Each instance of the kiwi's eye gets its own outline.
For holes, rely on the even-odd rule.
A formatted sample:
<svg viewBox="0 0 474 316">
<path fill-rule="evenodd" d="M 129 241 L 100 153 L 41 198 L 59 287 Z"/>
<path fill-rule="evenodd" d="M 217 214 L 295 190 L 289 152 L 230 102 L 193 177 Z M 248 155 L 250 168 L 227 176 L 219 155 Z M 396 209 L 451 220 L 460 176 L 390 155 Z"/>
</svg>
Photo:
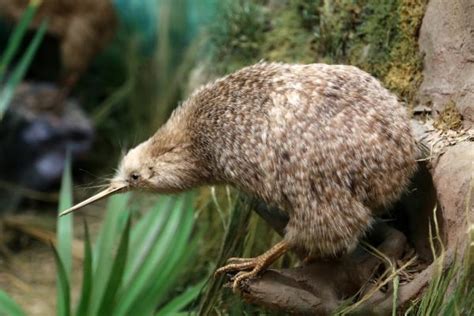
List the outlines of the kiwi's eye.
<svg viewBox="0 0 474 316">
<path fill-rule="evenodd" d="M 132 173 L 131 175 L 131 179 L 135 181 L 139 179 L 140 177 L 141 176 L 137 173 Z"/>
</svg>

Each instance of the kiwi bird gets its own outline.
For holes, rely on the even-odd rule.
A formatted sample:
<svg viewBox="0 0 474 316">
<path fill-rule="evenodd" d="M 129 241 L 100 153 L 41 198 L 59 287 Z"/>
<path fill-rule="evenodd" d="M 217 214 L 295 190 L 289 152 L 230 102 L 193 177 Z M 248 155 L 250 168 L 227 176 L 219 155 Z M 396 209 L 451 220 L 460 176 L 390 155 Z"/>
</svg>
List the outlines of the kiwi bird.
<svg viewBox="0 0 474 316">
<path fill-rule="evenodd" d="M 254 277 L 287 251 L 292 250 L 313 259 L 339 256 L 354 249 L 359 239 L 370 227 L 375 215 L 397 199 L 406 188 L 416 167 L 415 157 L 416 147 L 405 109 L 395 96 L 383 87 L 377 79 L 356 67 L 343 65 L 266 63 L 262 62 L 238 71 L 201 87 L 176 109 L 166 123 L 150 138 L 129 151 L 121 162 L 118 171 L 109 188 L 63 213 L 67 213 L 115 192 L 138 189 L 143 189 L 161 193 L 179 192 L 207 184 L 230 184 L 287 212 L 289 219 L 282 241 L 260 256 L 253 258 L 231 258 L 225 267 L 218 269 L 216 273 L 235 271 L 233 289 L 238 289 L 244 280 Z"/>
</svg>

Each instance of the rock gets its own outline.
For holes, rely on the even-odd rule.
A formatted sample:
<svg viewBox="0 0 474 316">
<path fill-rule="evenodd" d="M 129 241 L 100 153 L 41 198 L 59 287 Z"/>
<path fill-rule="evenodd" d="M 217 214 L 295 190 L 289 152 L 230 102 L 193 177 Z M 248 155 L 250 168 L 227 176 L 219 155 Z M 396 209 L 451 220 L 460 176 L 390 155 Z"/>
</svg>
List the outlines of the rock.
<svg viewBox="0 0 474 316">
<path fill-rule="evenodd" d="M 443 233 L 443 239 L 447 248 L 458 249 L 460 252 L 466 248 L 467 220 L 473 223 L 474 217 L 474 149 L 474 142 L 464 142 L 456 145 L 447 150 L 445 154 L 440 157 L 433 173 L 433 180 L 437 193 L 438 207 L 441 212 L 442 220 L 444 226 Z"/>
<path fill-rule="evenodd" d="M 472 127 L 474 122 L 474 2 L 470 0 L 454 0 L 450 1 L 438 0 L 431 0 L 428 4 L 420 31 L 419 42 L 420 49 L 424 55 L 423 81 L 419 90 L 418 98 L 423 102 L 432 103 L 434 115 L 440 112 L 448 102 L 453 101 L 464 119 L 465 126 Z"/>
</svg>

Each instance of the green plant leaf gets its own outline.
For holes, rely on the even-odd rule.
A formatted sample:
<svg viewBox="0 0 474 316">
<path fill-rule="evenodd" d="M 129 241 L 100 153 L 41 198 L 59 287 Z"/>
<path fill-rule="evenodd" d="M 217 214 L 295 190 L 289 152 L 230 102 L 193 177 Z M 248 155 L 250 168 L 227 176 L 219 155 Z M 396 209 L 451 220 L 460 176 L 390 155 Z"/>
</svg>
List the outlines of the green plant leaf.
<svg viewBox="0 0 474 316">
<path fill-rule="evenodd" d="M 43 21 L 35 34 L 35 35 L 31 42 L 30 42 L 26 51 L 10 77 L 0 92 L 0 119 L 2 119 L 3 115 L 7 108 L 14 94 L 15 89 L 18 84 L 22 79 L 33 58 L 33 57 L 37 50 L 47 29 L 47 22 Z"/>
<path fill-rule="evenodd" d="M 193 225 L 193 205 L 194 197 L 192 193 L 187 193 L 180 198 L 175 208 L 172 212 L 180 215 L 178 224 L 179 230 L 173 235 L 172 248 L 160 263 L 159 268 L 153 270 L 153 262 L 144 262 L 144 274 L 148 269 L 150 278 L 154 280 L 146 291 L 144 291 L 140 298 L 135 300 L 135 303 L 129 311 L 141 315 L 151 315 L 154 311 L 154 305 L 160 303 L 159 299 L 164 297 L 171 288 L 179 275 L 182 268 L 186 263 L 185 258 L 191 253 L 192 247 L 189 243 L 189 238 L 191 234 Z"/>
<path fill-rule="evenodd" d="M 87 315 L 92 288 L 93 284 L 92 265 L 92 251 L 89 231 L 88 226 L 86 221 L 84 219 L 84 234 L 85 238 L 84 243 L 84 250 L 83 273 L 83 277 L 81 294 L 79 303 L 76 314 L 79 316 Z"/>
<path fill-rule="evenodd" d="M 118 250 L 113 264 L 111 272 L 107 285 L 99 310 L 98 315 L 112 315 L 115 313 L 112 312 L 115 306 L 115 296 L 118 291 L 122 281 L 126 263 L 127 259 L 127 255 L 129 243 L 131 221 L 132 220 L 128 219 L 125 229 L 122 235 Z"/>
<path fill-rule="evenodd" d="M 181 294 L 175 298 L 163 307 L 161 308 L 159 312 L 154 315 L 159 316 L 166 316 L 171 314 L 175 314 L 179 312 L 190 303 L 198 296 L 201 291 L 204 284 L 205 284 L 206 280 L 204 280 L 189 288 Z"/>
<path fill-rule="evenodd" d="M 73 216 L 57 217 L 57 243 L 58 251 L 54 247 L 54 252 L 56 257 L 57 269 L 57 307 L 58 315 L 69 315 L 70 311 L 70 295 L 69 280 L 72 268 L 72 249 L 73 227 Z M 60 196 L 58 210 L 58 214 L 63 210 L 72 206 L 72 186 L 71 163 L 69 153 L 66 157 L 65 166 L 63 173 L 60 192 Z"/>
<path fill-rule="evenodd" d="M 392 316 L 396 316 L 397 314 L 397 310 L 399 285 L 399 277 L 400 276 L 396 275 L 393 280 L 393 291 L 392 310 Z"/>
<path fill-rule="evenodd" d="M 135 226 L 131 235 L 131 250 L 129 254 L 130 265 L 127 269 L 125 277 L 125 283 L 128 284 L 133 276 L 141 266 L 155 246 L 156 242 L 165 226 L 172 212 L 166 210 L 172 210 L 172 209 L 176 201 L 176 197 L 167 196 L 163 196 L 156 204 L 154 208 L 146 213 Z"/>
<path fill-rule="evenodd" d="M 154 245 L 148 252 L 148 254 L 142 256 L 138 264 L 139 268 L 130 273 L 124 288 L 127 291 L 120 294 L 119 305 L 116 311 L 116 315 L 127 315 L 132 312 L 142 315 L 148 314 L 152 314 L 159 299 L 156 295 L 154 288 L 159 288 L 165 291 L 169 290 L 173 280 L 172 276 L 169 273 L 165 275 L 164 269 L 168 270 L 167 267 L 173 254 L 186 253 L 185 247 L 178 247 L 178 241 L 184 238 L 187 244 L 189 238 L 188 225 L 182 225 L 183 221 L 182 219 L 184 214 L 188 215 L 192 227 L 193 218 L 192 213 L 192 209 L 187 213 L 183 212 L 184 206 L 190 204 L 190 194 L 185 194 L 177 198 L 175 203 L 166 204 L 167 209 L 162 208 L 159 212 L 162 212 L 170 214 L 163 225 L 164 229 L 158 228 L 160 232 L 158 238 L 148 240 Z M 143 299 L 147 299 L 147 303 L 139 304 Z M 176 273 L 180 268 L 176 266 Z M 149 303 L 149 307 L 144 305 Z M 133 266 L 137 266 L 136 262 Z"/>
<path fill-rule="evenodd" d="M 111 271 L 114 251 L 118 237 L 122 233 L 130 214 L 126 209 L 127 204 L 130 197 L 130 193 L 126 193 L 113 196 L 108 200 L 106 214 L 95 246 L 93 252 L 94 285 L 91 296 L 89 308 L 89 313 L 95 315 L 98 311 L 100 305 L 100 301 L 104 294 Z"/>
<path fill-rule="evenodd" d="M 2 82 L 8 66 L 11 62 L 17 51 L 26 33 L 28 26 L 31 22 L 35 14 L 40 3 L 38 2 L 30 2 L 22 15 L 19 22 L 15 28 L 7 43 L 6 49 L 0 60 L 0 82 Z"/>
<path fill-rule="evenodd" d="M 57 280 L 58 278 L 57 287 L 57 294 L 58 292 L 57 299 L 58 299 L 57 304 L 57 315 L 62 316 L 70 316 L 70 290 L 68 278 L 64 265 L 56 249 L 53 245 L 51 250 L 53 250 L 57 268 Z"/>
<path fill-rule="evenodd" d="M 152 251 L 148 253 L 144 262 L 138 262 L 139 267 L 135 273 L 133 273 L 129 279 L 130 281 L 124 285 L 125 292 L 120 293 L 119 305 L 117 309 L 117 315 L 124 315 L 128 314 L 127 310 L 133 305 L 143 292 L 147 291 L 150 280 L 153 280 L 153 271 L 160 271 L 162 267 L 163 261 L 167 260 L 167 255 L 171 252 L 171 248 L 174 246 L 172 242 L 174 234 L 178 231 L 179 227 L 178 223 L 179 217 L 178 213 L 172 213 L 170 217 L 167 220 L 163 231 L 158 238 Z M 167 212 L 168 210 L 160 210 Z"/>
<path fill-rule="evenodd" d="M 0 290 L 0 315 L 17 316 L 22 316 L 26 315 L 21 308 L 7 293 L 2 290 Z"/>
<path fill-rule="evenodd" d="M 146 294 L 156 295 L 158 296 L 160 290 L 162 294 L 166 288 L 163 286 L 158 286 L 159 282 L 167 279 L 166 271 L 173 272 L 173 276 L 179 274 L 178 264 L 184 264 L 185 262 L 179 259 L 183 259 L 186 255 L 191 253 L 192 248 L 189 240 L 192 230 L 194 221 L 193 218 L 193 195 L 188 193 L 183 196 L 182 201 L 178 208 L 176 208 L 172 211 L 180 214 L 179 223 L 179 233 L 174 234 L 173 246 L 173 250 L 163 263 L 164 263 L 163 270 L 157 273 L 157 282 L 152 283 L 152 287 L 156 289 L 156 290 Z M 171 276 L 169 273 L 168 276 L 171 280 Z"/>
<path fill-rule="evenodd" d="M 235 204 L 233 207 L 228 225 L 226 229 L 225 235 L 216 264 L 217 267 L 224 265 L 226 261 L 229 257 L 241 255 L 245 238 L 246 231 L 250 218 L 251 213 L 255 206 L 255 200 L 241 194 L 237 199 Z M 219 296 L 224 280 L 225 276 L 221 275 L 210 279 L 205 292 L 200 300 L 199 306 L 198 315 L 210 315 L 214 305 Z"/>
<path fill-rule="evenodd" d="M 116 239 L 123 230 L 129 217 L 129 212 L 126 208 L 131 195 L 129 193 L 121 194 L 114 195 L 107 201 L 106 214 L 94 248 L 94 259 L 98 259 L 94 263 L 95 270 L 105 259 L 107 261 L 111 259 L 113 251 L 112 246 Z"/>
<path fill-rule="evenodd" d="M 72 250 L 73 228 L 73 216 L 72 215 L 59 217 L 57 219 L 57 232 L 58 252 L 65 269 L 67 275 L 69 278 L 72 267 Z M 62 179 L 59 199 L 58 214 L 64 210 L 72 206 L 72 185 L 71 162 L 70 155 L 67 153 Z"/>
</svg>

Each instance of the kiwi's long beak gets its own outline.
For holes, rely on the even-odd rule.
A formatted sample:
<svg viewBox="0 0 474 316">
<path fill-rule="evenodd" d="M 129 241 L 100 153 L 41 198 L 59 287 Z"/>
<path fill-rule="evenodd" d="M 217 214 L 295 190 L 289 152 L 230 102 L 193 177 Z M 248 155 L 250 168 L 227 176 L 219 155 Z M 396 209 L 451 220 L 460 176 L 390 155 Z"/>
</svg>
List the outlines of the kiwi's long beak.
<svg viewBox="0 0 474 316">
<path fill-rule="evenodd" d="M 108 188 L 81 202 L 68 209 L 65 210 L 58 215 L 62 216 L 70 213 L 90 204 L 102 199 L 115 193 L 119 191 L 125 190 L 127 186 L 126 184 L 112 184 L 112 185 L 108 187 Z"/>
</svg>

